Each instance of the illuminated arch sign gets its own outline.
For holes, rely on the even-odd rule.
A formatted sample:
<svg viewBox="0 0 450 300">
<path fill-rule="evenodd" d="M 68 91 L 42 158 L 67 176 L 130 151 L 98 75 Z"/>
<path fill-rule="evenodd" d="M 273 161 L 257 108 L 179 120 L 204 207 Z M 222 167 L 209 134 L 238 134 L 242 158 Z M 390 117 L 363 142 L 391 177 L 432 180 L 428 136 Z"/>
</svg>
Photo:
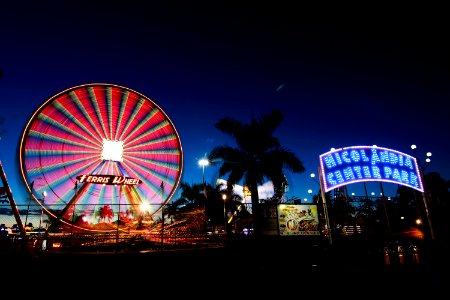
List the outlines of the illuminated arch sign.
<svg viewBox="0 0 450 300">
<path fill-rule="evenodd" d="M 423 186 L 417 162 L 415 158 L 404 153 L 390 149 L 373 146 L 355 146 L 336 149 L 320 155 L 320 164 L 322 180 L 325 192 L 352 183 L 368 181 L 383 181 L 407 186 L 417 190 L 423 192 Z"/>
<path fill-rule="evenodd" d="M 136 185 L 142 183 L 141 179 L 137 179 L 129 177 L 122 176 L 108 175 L 80 175 L 76 177 L 79 182 L 82 183 L 107 184 L 105 185 Z"/>
</svg>

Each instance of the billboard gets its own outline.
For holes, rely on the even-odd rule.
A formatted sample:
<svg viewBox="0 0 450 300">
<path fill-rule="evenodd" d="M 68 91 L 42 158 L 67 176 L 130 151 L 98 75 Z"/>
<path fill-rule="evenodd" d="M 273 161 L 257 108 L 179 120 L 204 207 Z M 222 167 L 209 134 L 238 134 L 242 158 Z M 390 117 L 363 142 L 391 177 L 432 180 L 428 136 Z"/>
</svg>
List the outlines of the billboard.
<svg viewBox="0 0 450 300">
<path fill-rule="evenodd" d="M 415 158 L 407 154 L 395 150 L 374 146 L 352 146 L 333 150 L 320 155 L 320 168 L 323 185 L 325 192 L 352 183 L 368 181 L 382 181 L 407 186 L 423 193 L 423 187 L 418 164 Z"/>
<path fill-rule="evenodd" d="M 317 206 L 314 204 L 279 204 L 277 208 L 278 221 L 278 225 L 279 235 L 284 236 L 303 236 L 320 235 L 319 226 L 319 220 L 317 210 Z"/>
</svg>

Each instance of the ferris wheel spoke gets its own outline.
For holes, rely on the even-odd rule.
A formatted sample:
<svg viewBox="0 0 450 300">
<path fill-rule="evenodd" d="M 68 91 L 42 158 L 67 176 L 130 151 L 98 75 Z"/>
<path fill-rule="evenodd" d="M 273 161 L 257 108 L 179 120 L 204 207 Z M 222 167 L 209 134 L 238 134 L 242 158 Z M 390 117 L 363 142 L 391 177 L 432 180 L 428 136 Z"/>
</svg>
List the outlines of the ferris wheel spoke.
<svg viewBox="0 0 450 300">
<path fill-rule="evenodd" d="M 40 200 L 40 194 L 47 190 L 48 194 L 42 204 L 47 212 L 60 211 L 59 219 L 68 224 L 72 223 L 76 205 L 84 205 L 83 213 L 90 223 L 85 223 L 85 230 L 94 230 L 100 219 L 97 214 L 99 209 L 105 210 L 108 205 L 123 205 L 127 211 L 136 212 L 137 205 L 147 201 L 153 204 L 150 217 L 161 210 L 162 206 L 171 199 L 180 181 L 182 172 L 183 156 L 180 139 L 172 122 L 159 106 L 150 99 L 135 91 L 121 86 L 108 84 L 87 84 L 74 87 L 61 92 L 50 98 L 33 114 L 22 136 L 20 148 L 20 164 L 23 177 L 28 187 L 33 181 L 37 182 L 34 189 L 30 189 L 36 201 Z M 94 182 L 98 180 L 109 180 L 108 178 L 139 179 L 139 184 L 127 186 L 116 186 L 108 182 Z M 91 181 L 77 186 L 79 176 L 89 177 Z"/>
</svg>

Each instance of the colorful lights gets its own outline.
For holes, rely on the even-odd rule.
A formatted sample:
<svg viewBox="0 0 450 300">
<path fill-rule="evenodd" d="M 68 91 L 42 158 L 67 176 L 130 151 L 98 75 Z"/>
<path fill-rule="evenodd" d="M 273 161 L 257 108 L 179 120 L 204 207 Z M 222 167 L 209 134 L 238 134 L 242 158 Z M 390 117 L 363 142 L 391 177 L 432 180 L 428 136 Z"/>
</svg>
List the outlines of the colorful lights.
<svg viewBox="0 0 450 300">
<path fill-rule="evenodd" d="M 183 164 L 183 155 L 180 138 L 170 119 L 160 107 L 150 99 L 132 89 L 107 83 L 93 83 L 73 87 L 54 95 L 41 105 L 32 116 L 23 133 L 20 148 L 20 164 L 22 175 L 26 184 L 35 183 L 34 190 L 30 188 L 36 201 L 44 202 L 39 197 L 44 189 L 49 192 L 45 199 L 45 211 L 50 214 L 60 210 L 64 215 L 58 216 L 63 222 L 71 223 L 71 206 L 76 204 L 89 209 L 88 221 L 94 226 L 99 220 L 94 215 L 96 210 L 105 203 L 111 204 L 113 208 L 120 206 L 122 210 L 135 211 L 145 198 L 151 205 L 150 216 L 159 212 L 162 206 L 172 198 L 181 179 Z M 78 178 L 82 179 L 76 196 L 73 187 Z M 165 197 L 161 199 L 160 184 L 164 181 Z M 65 205 L 67 209 L 61 209 L 61 205 Z"/>
<path fill-rule="evenodd" d="M 418 166 L 415 158 L 409 155 L 390 149 L 373 146 L 356 146 L 336 149 L 320 155 L 320 164 L 326 192 L 338 187 L 351 183 L 367 181 L 383 181 L 404 185 L 423 192 L 423 186 L 421 180 Z"/>
<path fill-rule="evenodd" d="M 103 139 L 101 158 L 103 160 L 108 160 L 112 161 L 121 162 L 123 161 L 123 141 L 116 141 L 105 139 Z"/>
</svg>

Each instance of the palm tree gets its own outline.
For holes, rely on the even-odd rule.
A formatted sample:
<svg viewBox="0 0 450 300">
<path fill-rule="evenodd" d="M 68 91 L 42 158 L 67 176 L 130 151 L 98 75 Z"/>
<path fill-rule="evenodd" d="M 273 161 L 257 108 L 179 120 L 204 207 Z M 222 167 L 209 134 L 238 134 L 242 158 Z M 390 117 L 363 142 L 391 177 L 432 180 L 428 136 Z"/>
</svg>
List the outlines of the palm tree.
<svg viewBox="0 0 450 300">
<path fill-rule="evenodd" d="M 233 213 L 241 206 L 241 210 L 246 211 L 245 207 L 242 203 L 242 197 L 234 192 L 234 190 L 230 190 L 222 182 L 213 186 L 207 183 L 206 188 L 207 196 L 207 201 L 205 205 L 205 213 L 210 223 L 214 229 L 217 225 L 221 226 L 224 225 L 225 212 L 227 211 Z"/>
<path fill-rule="evenodd" d="M 179 198 L 173 201 L 168 205 L 163 208 L 163 214 L 172 219 L 182 219 L 186 216 L 194 212 L 200 212 L 201 209 L 204 208 L 206 199 L 204 192 L 204 188 L 203 184 L 189 184 L 185 182 L 180 183 L 181 194 Z"/>
<path fill-rule="evenodd" d="M 450 213 L 450 202 L 449 181 L 442 178 L 440 174 L 436 172 L 431 172 L 424 175 L 424 185 L 426 189 L 426 198 L 429 202 L 429 218 L 427 218 L 426 207 L 421 208 L 426 211 L 421 212 L 423 217 L 429 219 L 424 223 L 429 231 L 434 229 L 434 234 L 437 241 L 447 244 L 450 242 L 450 224 L 448 221 L 448 217 Z M 422 199 L 421 206 L 423 206 L 424 202 L 423 197 L 417 195 L 417 199 Z"/>
<path fill-rule="evenodd" d="M 257 187 L 262 184 L 264 179 L 270 179 L 274 186 L 275 197 L 281 198 L 284 192 L 287 181 L 284 173 L 285 169 L 295 173 L 300 173 L 305 171 L 303 164 L 294 153 L 287 150 L 281 146 L 279 139 L 273 136 L 273 132 L 280 124 L 283 119 L 282 113 L 276 109 L 257 118 L 252 118 L 250 123 L 246 124 L 233 118 L 227 117 L 220 119 L 214 126 L 224 133 L 231 135 L 235 140 L 238 147 L 234 148 L 227 145 L 215 147 L 208 155 L 209 161 L 213 164 L 221 164 L 219 171 L 219 177 L 228 174 L 227 182 L 229 190 L 234 185 L 243 179 L 244 185 L 248 187 L 251 193 L 252 213 L 255 221 L 254 230 L 256 234 L 260 234 L 259 225 L 259 199 Z"/>
<path fill-rule="evenodd" d="M 109 205 L 105 205 L 102 207 L 100 207 L 98 211 L 97 210 L 95 214 L 99 219 L 101 221 L 107 219 L 110 223 L 113 216 L 113 212 L 110 207 Z"/>
<path fill-rule="evenodd" d="M 181 206 L 183 205 L 191 208 L 198 208 L 203 206 L 205 202 L 205 198 L 203 190 L 204 190 L 203 184 L 193 184 L 191 185 L 185 182 L 180 183 L 181 193 L 180 198 L 175 201 L 174 204 Z"/>
</svg>

